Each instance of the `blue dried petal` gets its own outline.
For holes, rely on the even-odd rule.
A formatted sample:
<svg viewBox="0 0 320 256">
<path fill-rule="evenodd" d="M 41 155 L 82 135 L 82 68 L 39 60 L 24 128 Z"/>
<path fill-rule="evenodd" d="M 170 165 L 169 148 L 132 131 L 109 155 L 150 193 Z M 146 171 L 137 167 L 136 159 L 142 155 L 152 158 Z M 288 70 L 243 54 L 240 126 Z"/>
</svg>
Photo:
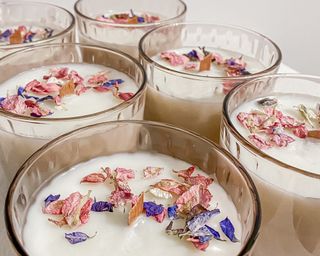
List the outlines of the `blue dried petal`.
<svg viewBox="0 0 320 256">
<path fill-rule="evenodd" d="M 59 199 L 60 198 L 60 194 L 54 195 L 50 194 L 44 201 L 45 203 L 45 207 L 46 207 L 51 203 Z"/>
<path fill-rule="evenodd" d="M 173 205 L 173 206 L 168 207 L 167 212 L 168 210 L 168 217 L 171 219 L 175 219 L 177 216 L 177 211 L 178 207 L 177 205 Z"/>
<path fill-rule="evenodd" d="M 0 97 L 0 103 L 6 99 L 5 97 Z"/>
<path fill-rule="evenodd" d="M 32 96 L 28 96 L 30 99 L 31 97 L 35 99 L 37 100 L 36 101 L 38 102 L 42 102 L 46 100 L 53 100 L 53 96 L 49 95 L 42 98 L 39 98 L 37 99 L 36 98 L 38 97 Z"/>
<path fill-rule="evenodd" d="M 26 39 L 30 42 L 34 41 L 33 40 L 33 37 L 37 34 L 35 33 L 30 33 L 27 37 Z"/>
<path fill-rule="evenodd" d="M 11 37 L 12 31 L 9 29 L 5 30 L 1 35 L 1 37 L 8 38 L 10 35 Z"/>
<path fill-rule="evenodd" d="M 224 241 L 225 240 L 221 239 L 219 232 L 207 225 L 204 226 L 207 228 L 207 229 L 217 241 L 218 240 Z"/>
<path fill-rule="evenodd" d="M 155 216 L 162 213 L 164 211 L 164 207 L 161 205 L 157 205 L 156 203 L 152 202 L 144 202 L 144 208 L 146 212 L 146 216 L 148 217 L 153 216 Z"/>
<path fill-rule="evenodd" d="M 91 238 L 88 235 L 82 232 L 73 232 L 69 233 L 65 233 L 65 238 L 70 242 L 68 243 L 75 244 L 80 243 L 85 241 L 89 238 Z"/>
<path fill-rule="evenodd" d="M 230 241 L 234 242 L 238 242 L 240 241 L 236 238 L 234 233 L 235 231 L 234 227 L 230 220 L 229 221 L 228 217 L 226 218 L 220 222 L 220 225 L 221 229 L 226 236 L 230 239 Z"/>
<path fill-rule="evenodd" d="M 186 54 L 186 55 L 189 59 L 193 60 L 197 59 L 195 60 L 199 60 L 199 58 L 198 54 L 196 50 L 193 50 Z"/>
<path fill-rule="evenodd" d="M 98 212 L 113 212 L 113 204 L 109 203 L 110 202 L 99 201 L 97 202 L 95 202 L 92 204 L 91 211 Z"/>
<path fill-rule="evenodd" d="M 107 88 L 110 87 L 114 86 L 118 84 L 121 84 L 125 81 L 121 79 L 112 79 L 114 80 L 110 80 L 102 84 L 102 86 L 107 87 Z"/>
<path fill-rule="evenodd" d="M 208 222 L 210 218 L 220 213 L 220 210 L 218 209 L 214 209 L 214 210 L 203 212 L 197 215 L 187 222 L 187 225 L 190 231 L 193 232 L 197 231 L 198 230 L 202 227 Z"/>
<path fill-rule="evenodd" d="M 20 86 L 20 88 L 19 86 L 17 92 L 18 96 L 24 97 L 23 92 L 24 92 L 24 88 Z"/>
<path fill-rule="evenodd" d="M 146 20 L 142 17 L 138 17 L 138 23 L 144 23 L 145 21 Z"/>
</svg>

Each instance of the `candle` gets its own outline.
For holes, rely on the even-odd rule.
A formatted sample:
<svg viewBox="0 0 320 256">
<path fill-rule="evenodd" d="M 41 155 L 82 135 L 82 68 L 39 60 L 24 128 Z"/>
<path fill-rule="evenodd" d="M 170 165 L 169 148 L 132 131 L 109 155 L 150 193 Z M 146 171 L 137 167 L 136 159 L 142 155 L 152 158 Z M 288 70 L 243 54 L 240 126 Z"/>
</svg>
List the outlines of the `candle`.
<svg viewBox="0 0 320 256">
<path fill-rule="evenodd" d="M 153 254 L 156 247 L 156 254 L 175 255 L 179 254 L 198 255 L 199 251 L 186 241 L 182 241 L 176 237 L 167 235 L 165 230 L 171 220 L 166 216 L 161 224 L 152 218 L 148 218 L 142 213 L 132 225 L 128 226 L 128 212 L 131 206 L 124 212 L 124 207 L 114 207 L 113 213 L 91 212 L 87 223 L 74 230 L 67 227 L 60 228 L 47 220 L 50 218 L 58 219 L 53 216 L 43 214 L 41 209 L 44 205 L 43 200 L 50 194 L 59 193 L 63 199 L 72 193 L 78 191 L 82 194 L 86 194 L 88 190 L 92 191 L 90 196 L 98 201 L 105 201 L 115 188 L 107 182 L 104 184 L 80 183 L 81 179 L 94 171 L 107 166 L 113 170 L 120 167 L 133 171 L 134 177 L 127 182 L 135 196 L 145 192 L 144 201 L 160 203 L 166 209 L 173 205 L 174 199 L 157 198 L 148 191 L 151 185 L 156 184 L 165 179 L 169 179 L 177 181 L 183 181 L 173 170 L 184 170 L 189 168 L 190 164 L 165 155 L 137 152 L 132 154 L 124 153 L 93 159 L 88 162 L 78 164 L 62 175 L 55 178 L 43 189 L 38 193 L 35 202 L 29 209 L 23 233 L 26 251 L 33 256 L 46 254 L 51 255 L 69 254 L 84 255 L 91 253 L 98 255 L 104 255 L 111 245 L 115 245 L 108 255 L 148 255 Z M 209 210 L 213 210 L 217 207 L 221 213 L 209 219 L 207 225 L 215 229 L 225 241 L 211 240 L 203 255 L 209 255 L 219 250 L 219 255 L 234 255 L 238 254 L 242 246 L 240 242 L 231 242 L 222 232 L 219 223 L 228 217 L 235 228 L 235 236 L 241 240 L 241 223 L 238 219 L 236 208 L 222 187 L 213 183 L 207 187 L 215 198 L 211 200 Z M 74 231 L 79 231 L 92 235 L 96 233 L 95 237 L 79 245 L 71 245 L 65 238 L 65 234 Z M 147 165 L 163 168 L 159 174 L 145 179 L 143 171 Z M 197 168 L 196 172 L 192 176 L 200 175 L 209 179 L 205 173 Z M 176 228 L 183 227 L 183 220 L 175 220 Z M 34 226 L 39 227 L 35 233 Z M 64 184 L 63 189 L 60 184 Z"/>
<path fill-rule="evenodd" d="M 238 28 L 206 24 L 177 24 L 156 29 L 150 32 L 140 41 L 140 55 L 149 80 L 148 86 L 145 119 L 159 121 L 190 129 L 213 140 L 218 142 L 222 102 L 226 94 L 235 86 L 245 81 L 270 72 L 276 72 L 280 62 L 281 55 L 277 46 L 267 39 L 262 40 L 264 37 L 253 32 Z"/>
<path fill-rule="evenodd" d="M 88 125 L 105 121 L 127 119 L 141 119 L 143 115 L 144 103 L 144 72 L 141 66 L 132 58 L 110 50 L 98 47 L 75 44 L 59 44 L 35 47 L 18 52 L 3 58 L 0 64 L 0 69 L 7 71 L 0 77 L 1 112 L 0 116 L 1 122 L 0 130 L 1 148 L 1 195 L 5 193 L 12 179 L 20 165 L 34 152 L 49 141 L 66 132 Z M 0 199 L 0 207 L 4 207 L 4 200 L 3 195 Z M 4 239 L 4 234 L 0 232 L 0 240 Z"/>
<path fill-rule="evenodd" d="M 320 234 L 317 227 L 320 223 L 318 217 L 320 212 L 319 195 L 319 162 L 316 157 L 319 153 L 319 115 L 318 104 L 320 99 L 319 86 L 319 79 L 293 76 L 267 77 L 242 86 L 226 99 L 225 113 L 231 113 L 229 119 L 233 129 L 231 133 L 224 120 L 224 129 L 225 135 L 222 135 L 222 144 L 230 150 L 252 173 L 262 199 L 263 221 L 261 234 L 254 251 L 254 255 L 262 255 L 267 252 L 272 244 L 273 251 L 278 255 L 318 255 L 320 251 L 320 244 L 318 238 Z M 259 152 L 254 157 L 247 149 Z M 242 138 L 238 140 L 234 135 L 234 132 Z M 243 145 L 245 140 L 252 145 Z M 238 143 L 237 147 L 234 143 Z"/>
<path fill-rule="evenodd" d="M 138 1 L 126 0 L 121 2 L 113 0 L 104 1 L 100 0 L 93 3 L 88 0 L 79 0 L 75 5 L 76 16 L 78 20 L 79 36 L 80 42 L 101 45 L 120 50 L 138 59 L 138 43 L 142 36 L 148 31 L 158 26 L 170 23 L 181 22 L 185 20 L 186 6 L 182 1 L 178 0 L 161 2 L 153 0 L 151 1 Z"/>
<path fill-rule="evenodd" d="M 22 2 L 8 2 L 4 3 L 0 3 L 0 58 L 13 52 L 23 48 L 45 43 L 73 42 L 74 30 L 75 19 L 71 13 L 64 9 L 53 5 L 41 3 L 31 2 L 26 3 Z"/>
<path fill-rule="evenodd" d="M 111 255 L 127 255 L 135 254 L 144 255 L 165 253 L 169 255 L 185 254 L 198 255 L 201 249 L 206 256 L 218 251 L 220 255 L 245 255 L 252 246 L 259 227 L 259 209 L 256 191 L 250 179 L 240 165 L 231 157 L 216 146 L 188 132 L 161 124 L 138 121 L 104 123 L 84 128 L 61 137 L 30 158 L 28 167 L 20 169 L 20 175 L 12 183 L 8 197 L 8 233 L 14 232 L 15 248 L 23 255 L 41 255 L 44 250 L 49 254 L 87 254 L 104 255 L 107 249 Z M 17 211 L 20 204 L 17 195 L 21 185 L 27 188 L 24 206 Z M 67 214 L 70 202 L 75 213 L 80 211 L 80 215 Z M 34 180 L 34 173 L 41 166 L 41 178 Z M 16 211 L 17 215 L 11 215 L 10 211 Z M 39 227 L 35 233 L 34 224 Z M 88 145 L 92 145 L 88 151 Z"/>
</svg>

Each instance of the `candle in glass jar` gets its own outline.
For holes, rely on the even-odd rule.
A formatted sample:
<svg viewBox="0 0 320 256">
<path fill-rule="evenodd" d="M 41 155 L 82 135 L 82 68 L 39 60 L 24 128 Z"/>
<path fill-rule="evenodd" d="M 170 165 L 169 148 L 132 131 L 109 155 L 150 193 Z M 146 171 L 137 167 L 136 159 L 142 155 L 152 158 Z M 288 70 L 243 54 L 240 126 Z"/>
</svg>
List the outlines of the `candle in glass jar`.
<svg viewBox="0 0 320 256">
<path fill-rule="evenodd" d="M 222 240 L 218 240 L 207 234 L 209 245 L 202 254 L 207 255 L 214 253 L 221 255 L 235 255 L 241 250 L 241 242 L 231 241 L 224 233 L 220 225 L 228 217 L 235 229 L 235 237 L 241 241 L 241 226 L 235 206 L 223 188 L 210 179 L 204 172 L 197 168 L 193 169 L 188 163 L 169 156 L 156 153 L 137 152 L 135 153 L 122 153 L 93 159 L 87 162 L 78 164 L 62 175 L 56 177 L 38 192 L 34 204 L 29 208 L 23 233 L 25 248 L 30 255 L 75 255 L 86 255 L 90 253 L 96 255 L 105 255 L 106 250 L 111 255 L 163 255 L 178 255 L 182 254 L 193 255 L 199 255 L 199 250 L 192 246 L 192 242 L 184 240 L 190 237 L 190 230 L 185 235 L 183 241 L 173 235 L 166 234 L 166 228 L 172 219 L 175 228 L 183 227 L 186 221 L 173 216 L 168 207 L 172 207 L 175 201 L 177 205 L 176 214 L 182 209 L 178 203 L 180 198 L 184 194 L 177 195 L 179 189 L 184 190 L 183 186 L 189 186 L 192 177 L 201 177 L 208 181 L 207 188 L 213 196 L 208 208 L 197 213 L 199 214 L 220 210 L 206 221 L 198 219 L 198 225 L 214 228 Z M 96 202 L 107 201 L 112 202 L 114 211 L 110 213 L 110 208 L 104 212 L 97 212 L 97 205 L 92 205 L 88 223 L 71 227 L 65 224 L 60 228 L 53 223 L 48 221 L 48 218 L 57 219 L 62 217 L 44 214 L 42 210 L 44 206 L 43 200 L 50 194 L 60 194 L 60 199 L 66 198 L 72 193 L 77 191 L 84 195 L 91 189 L 90 197 L 95 198 Z M 112 185 L 113 180 L 121 179 L 132 194 L 138 195 L 144 192 L 144 202 L 153 204 L 153 210 L 162 206 L 164 214 L 154 215 L 148 218 L 143 211 L 131 225 L 127 224 L 132 201 L 128 200 L 126 207 L 121 204 L 117 206 L 117 197 L 111 196 L 116 186 Z M 161 194 L 151 185 L 158 184 L 165 179 L 180 182 L 175 193 L 169 193 L 163 190 Z M 70 244 L 65 237 L 65 233 L 70 234 L 70 232 L 79 232 L 93 237 L 76 244 Z M 87 176 L 98 172 L 106 179 L 100 183 L 94 184 L 92 179 L 98 175 Z M 113 178 L 107 178 L 106 170 L 117 173 Z M 144 211 L 153 211 L 145 205 Z M 179 175 L 172 170 L 178 171 L 182 170 Z M 182 186 L 183 177 L 185 177 L 185 182 Z M 49 201 L 47 209 L 51 208 Z M 101 172 L 101 167 L 106 168 Z M 40 227 L 35 231 L 35 226 Z M 125 174 L 123 177 L 119 173 Z M 128 180 L 124 181 L 125 176 Z"/>
<path fill-rule="evenodd" d="M 245 138 L 255 146 L 269 156 L 287 165 L 315 174 L 320 174 L 319 167 L 320 162 L 318 156 L 320 152 L 319 142 L 320 134 L 320 118 L 319 107 L 320 97 L 306 94 L 297 94 L 275 93 L 265 97 L 249 101 L 236 108 L 231 115 L 231 121 L 236 130 Z M 319 186 L 311 178 L 303 177 L 299 174 L 290 170 L 283 170 L 275 165 L 263 165 L 258 160 L 257 164 L 265 167 L 259 171 L 251 170 L 262 200 L 263 219 L 261 233 L 255 248 L 253 255 L 263 255 L 272 247 L 274 252 L 278 255 L 319 255 L 320 251 L 319 235 L 320 237 L 319 224 L 320 205 L 319 198 Z M 249 166 L 253 158 L 239 153 L 240 159 L 243 164 Z M 297 89 L 299 85 L 292 83 L 292 90 Z"/>
</svg>

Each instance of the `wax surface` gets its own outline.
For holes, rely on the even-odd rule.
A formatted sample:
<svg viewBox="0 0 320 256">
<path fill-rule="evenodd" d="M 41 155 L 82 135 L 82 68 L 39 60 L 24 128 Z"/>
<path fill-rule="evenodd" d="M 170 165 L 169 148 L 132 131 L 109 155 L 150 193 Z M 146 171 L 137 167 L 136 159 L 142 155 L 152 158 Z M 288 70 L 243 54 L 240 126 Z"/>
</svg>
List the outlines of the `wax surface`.
<svg viewBox="0 0 320 256">
<path fill-rule="evenodd" d="M 125 81 L 123 84 L 119 85 L 120 92 L 129 92 L 136 93 L 138 89 L 136 83 L 127 75 L 114 69 L 105 67 L 106 66 L 91 64 L 68 64 L 64 64 L 51 66 L 45 66 L 27 71 L 19 74 L 0 84 L 0 95 L 3 96 L 15 94 L 17 93 L 17 88 L 20 86 L 24 87 L 29 82 L 35 79 L 40 81 L 44 75 L 48 74 L 51 68 L 56 68 L 67 67 L 71 70 L 77 71 L 84 79 L 86 81 L 93 75 L 101 71 L 108 71 L 107 75 L 109 79 L 121 79 Z M 54 118 L 58 118 L 73 117 L 91 114 L 106 110 L 121 104 L 123 101 L 113 96 L 112 92 L 98 92 L 92 89 L 91 89 L 78 96 L 74 94 L 62 98 L 62 106 L 57 106 L 51 101 L 45 101 L 43 104 L 52 110 L 53 114 L 47 117 Z"/>
<path fill-rule="evenodd" d="M 193 248 L 191 243 L 181 240 L 176 237 L 170 236 L 165 233 L 165 228 L 169 223 L 169 218 L 160 224 L 153 219 L 141 215 L 131 226 L 127 226 L 127 214 L 118 208 L 112 213 L 100 213 L 92 212 L 88 223 L 77 229 L 90 235 L 97 233 L 96 237 L 80 244 L 70 245 L 64 237 L 64 233 L 71 231 L 66 228 L 60 228 L 47 221 L 49 216 L 42 213 L 43 200 L 50 194 L 61 194 L 61 198 L 66 198 L 70 193 L 78 191 L 85 195 L 88 190 L 92 189 L 92 195 L 98 200 L 106 200 L 113 189 L 112 185 L 104 184 L 79 184 L 82 177 L 98 170 L 102 166 L 131 168 L 135 170 L 136 179 L 128 181 L 133 193 L 138 194 L 147 189 L 151 185 L 164 178 L 177 178 L 172 169 L 179 170 L 189 168 L 190 164 L 165 155 L 139 152 L 130 154 L 126 153 L 97 158 L 75 166 L 62 175 L 55 178 L 44 188 L 38 194 L 34 204 L 30 207 L 23 233 L 24 242 L 27 250 L 31 256 L 56 255 L 62 256 L 79 255 L 111 256 L 142 255 L 166 255 L 170 256 L 185 255 L 207 255 L 232 256 L 237 255 L 241 247 L 241 243 L 233 243 L 229 241 L 222 241 L 212 240 L 205 253 Z M 213 195 L 210 208 L 218 207 L 221 211 L 219 215 L 211 219 L 208 224 L 220 232 L 222 238 L 227 239 L 219 228 L 219 222 L 228 216 L 235 227 L 237 238 L 241 239 L 241 224 L 235 207 L 224 190 L 218 184 L 214 183 L 208 187 Z M 143 169 L 147 166 L 163 167 L 164 171 L 160 176 L 149 179 L 143 179 Z M 147 193 L 147 200 L 153 200 L 166 206 L 171 203 L 154 197 Z M 205 174 L 201 171 L 196 170 L 197 173 Z"/>
<path fill-rule="evenodd" d="M 274 158 L 292 166 L 315 173 L 320 174 L 320 157 L 316 157 L 320 155 L 320 140 L 311 138 L 302 139 L 295 136 L 288 132 L 287 134 L 296 139 L 286 147 L 273 147 L 263 151 Z M 277 98 L 279 103 L 277 108 L 285 114 L 293 117 L 302 122 L 306 122 L 300 113 L 295 109 L 300 103 L 307 107 L 315 110 L 316 106 L 320 101 L 320 98 L 306 95 L 286 94 L 272 95 Z M 243 137 L 248 138 L 250 132 L 245 128 L 244 128 L 236 118 L 239 112 L 249 112 L 254 109 L 261 109 L 255 100 L 244 104 L 232 112 L 231 118 L 232 122 L 236 129 Z M 311 128 L 310 124 L 306 123 L 306 125 L 310 130 Z M 319 128 L 319 127 L 314 127 L 314 129 Z"/>
</svg>

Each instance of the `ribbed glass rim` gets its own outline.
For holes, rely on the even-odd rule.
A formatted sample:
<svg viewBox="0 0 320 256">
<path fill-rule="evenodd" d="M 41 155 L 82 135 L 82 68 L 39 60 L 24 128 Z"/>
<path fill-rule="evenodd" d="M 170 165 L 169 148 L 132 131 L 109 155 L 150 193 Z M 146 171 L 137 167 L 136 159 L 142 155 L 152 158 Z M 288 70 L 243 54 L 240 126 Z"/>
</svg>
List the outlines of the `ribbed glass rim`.
<svg viewBox="0 0 320 256">
<path fill-rule="evenodd" d="M 16 174 L 8 190 L 5 203 L 5 222 L 8 234 L 8 235 L 16 250 L 23 256 L 28 256 L 22 245 L 17 238 L 16 232 L 14 230 L 11 215 L 11 210 L 13 203 L 11 197 L 20 179 L 28 169 L 28 166 L 32 165 L 41 156 L 60 143 L 71 138 L 77 134 L 91 129 L 95 127 L 121 125 L 141 125 L 155 127 L 159 127 L 187 134 L 195 139 L 203 141 L 216 151 L 224 155 L 237 169 L 239 171 L 245 182 L 251 195 L 253 206 L 253 210 L 256 214 L 251 232 L 246 244 L 245 243 L 237 256 L 243 256 L 251 250 L 258 235 L 261 223 L 261 207 L 259 195 L 253 181 L 248 172 L 235 157 L 234 157 L 227 151 L 215 143 L 189 130 L 180 128 L 167 124 L 157 122 L 141 120 L 124 120 L 120 121 L 112 121 L 95 124 L 80 128 L 60 136 L 43 146 L 29 157 L 19 169 Z"/>
<path fill-rule="evenodd" d="M 69 15 L 71 19 L 71 21 L 70 25 L 59 33 L 55 34 L 49 38 L 44 39 L 33 42 L 16 44 L 8 44 L 0 45 L 0 49 L 11 49 L 27 47 L 32 46 L 36 46 L 40 44 L 44 44 L 49 43 L 54 40 L 62 37 L 69 32 L 75 27 L 75 18 L 73 14 L 69 11 L 63 7 L 48 3 L 41 2 L 21 1 L 12 1 L 12 2 L 7 0 L 6 2 L 0 2 L 0 8 L 1 10 L 1 6 L 19 5 L 18 6 L 24 5 L 31 6 L 29 5 L 44 6 L 50 6 L 59 9 Z"/>
<path fill-rule="evenodd" d="M 84 19 L 92 21 L 98 24 L 105 25 L 107 25 L 111 27 L 120 28 L 143 28 L 156 26 L 160 26 L 168 23 L 173 22 L 186 14 L 187 10 L 187 5 L 181 0 L 175 0 L 178 2 L 183 6 L 183 9 L 181 13 L 176 16 L 163 20 L 158 21 L 156 22 L 144 24 L 145 23 L 137 24 L 118 24 L 101 21 L 95 19 L 82 13 L 79 9 L 79 6 L 81 2 L 85 1 L 87 0 L 79 0 L 75 3 L 74 8 L 74 10 L 76 14 L 77 15 Z"/>
<path fill-rule="evenodd" d="M 182 77 L 192 79 L 196 79 L 209 80 L 213 79 L 234 81 L 254 79 L 270 72 L 276 69 L 280 66 L 282 59 L 282 54 L 280 48 L 270 39 L 262 34 L 250 29 L 239 26 L 224 24 L 213 23 L 191 22 L 182 22 L 184 23 L 179 23 L 164 25 L 153 29 L 147 32 L 141 39 L 139 43 L 139 54 L 141 58 L 142 58 L 151 65 L 164 72 L 173 74 Z M 152 59 L 152 56 L 150 56 L 144 51 L 143 46 L 144 42 L 148 36 L 162 29 L 175 27 L 182 26 L 205 26 L 222 27 L 240 30 L 244 32 L 253 34 L 264 39 L 273 45 L 278 56 L 274 64 L 263 70 L 253 74 L 233 77 L 223 76 L 202 75 L 198 73 L 189 73 L 182 71 L 178 71 L 165 66 L 160 64 Z"/>
<path fill-rule="evenodd" d="M 266 80 L 274 78 L 287 78 L 312 79 L 318 81 L 320 87 L 320 76 L 316 76 L 300 74 L 275 74 L 261 77 L 242 84 L 232 90 L 225 98 L 223 104 L 223 111 L 222 115 L 223 121 L 226 126 L 235 137 L 246 149 L 262 158 L 266 159 L 271 162 L 277 165 L 299 174 L 320 180 L 320 174 L 317 174 L 311 171 L 301 169 L 291 165 L 283 162 L 265 153 L 254 146 L 244 137 L 238 132 L 234 126 L 228 113 L 229 111 L 229 103 L 241 88 L 250 86 L 250 85 L 260 81 Z"/>
<path fill-rule="evenodd" d="M 6 111 L 0 109 L 0 116 L 4 116 L 4 117 L 22 121 L 26 121 L 38 123 L 47 122 L 73 121 L 91 118 L 100 116 L 108 113 L 112 113 L 123 109 L 130 105 L 137 100 L 146 89 L 146 75 L 145 71 L 141 65 L 136 59 L 125 53 L 118 50 L 113 49 L 99 46 L 79 43 L 55 43 L 53 44 L 47 44 L 23 49 L 9 54 L 2 58 L 2 61 L 9 59 L 13 56 L 20 55 L 26 52 L 33 52 L 37 50 L 37 49 L 50 48 L 54 47 L 59 48 L 67 46 L 84 48 L 101 51 L 112 52 L 117 54 L 122 57 L 127 59 L 132 62 L 137 66 L 140 71 L 142 75 L 142 80 L 140 84 L 138 84 L 138 90 L 132 98 L 119 104 L 115 106 L 102 111 L 86 115 L 80 116 L 60 118 L 50 118 L 44 117 L 38 118 L 20 115 Z"/>
</svg>

